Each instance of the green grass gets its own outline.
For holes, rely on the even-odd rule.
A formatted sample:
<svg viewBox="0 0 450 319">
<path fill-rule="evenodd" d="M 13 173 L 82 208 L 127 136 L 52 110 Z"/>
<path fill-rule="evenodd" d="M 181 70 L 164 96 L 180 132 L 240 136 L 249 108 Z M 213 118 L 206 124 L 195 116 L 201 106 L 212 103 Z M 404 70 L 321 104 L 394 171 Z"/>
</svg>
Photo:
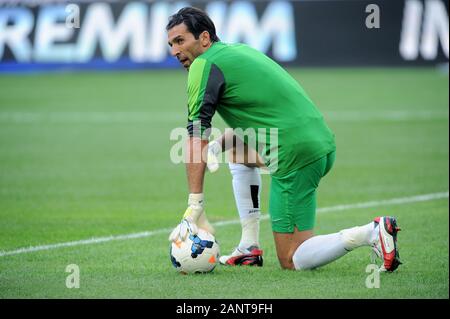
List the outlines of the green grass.
<svg viewBox="0 0 450 319">
<path fill-rule="evenodd" d="M 185 126 L 186 106 L 186 73 L 182 71 L 147 71 L 8 76 L 0 75 L 0 251 L 9 251 L 24 247 L 58 243 L 103 236 L 126 234 L 174 227 L 185 209 L 187 194 L 184 166 L 171 163 L 169 153 L 174 142 L 169 139 L 171 129 Z M 166 233 L 143 238 L 72 247 L 0 257 L 0 298 L 203 298 L 207 296 L 211 298 L 448 298 L 449 212 L 447 199 L 318 214 L 316 232 L 322 234 L 369 222 L 375 215 L 396 215 L 403 230 L 399 235 L 400 254 L 404 263 L 395 274 L 382 274 L 380 289 L 366 289 L 365 282 L 370 249 L 359 249 L 333 263 L 314 271 L 297 272 L 281 270 L 278 264 L 269 222 L 262 221 L 261 240 L 265 253 L 263 268 L 235 268 L 219 267 L 209 275 L 181 276 L 173 269 L 168 256 L 169 245 Z M 324 207 L 448 191 L 448 76 L 431 69 L 290 69 L 322 111 L 337 138 L 337 161 L 331 173 L 323 180 L 319 189 L 319 206 Z M 224 164 L 217 174 L 206 176 L 207 213 L 210 220 L 216 222 L 237 218 L 229 172 Z M 217 236 L 223 253 L 230 251 L 240 238 L 240 226 L 236 224 L 218 227 Z M 78 264 L 81 274 L 80 289 L 66 289 L 67 264 Z M 262 210 L 267 213 L 270 178 L 263 176 Z M 224 123 L 217 117 L 213 124 L 223 129 Z"/>
</svg>

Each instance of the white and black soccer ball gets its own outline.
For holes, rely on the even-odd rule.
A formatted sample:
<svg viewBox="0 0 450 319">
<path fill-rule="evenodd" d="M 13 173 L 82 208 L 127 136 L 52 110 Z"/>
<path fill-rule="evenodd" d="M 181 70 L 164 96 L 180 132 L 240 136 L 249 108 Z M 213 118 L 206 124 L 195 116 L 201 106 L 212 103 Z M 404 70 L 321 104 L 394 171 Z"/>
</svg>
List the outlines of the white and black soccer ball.
<svg viewBox="0 0 450 319">
<path fill-rule="evenodd" d="M 185 274 L 194 273 L 205 273 L 212 272 L 218 263 L 220 254 L 220 249 L 219 245 L 212 234 L 200 228 L 197 235 L 189 234 L 185 241 L 179 240 L 171 243 L 170 254 L 171 262 L 178 272 Z"/>
</svg>

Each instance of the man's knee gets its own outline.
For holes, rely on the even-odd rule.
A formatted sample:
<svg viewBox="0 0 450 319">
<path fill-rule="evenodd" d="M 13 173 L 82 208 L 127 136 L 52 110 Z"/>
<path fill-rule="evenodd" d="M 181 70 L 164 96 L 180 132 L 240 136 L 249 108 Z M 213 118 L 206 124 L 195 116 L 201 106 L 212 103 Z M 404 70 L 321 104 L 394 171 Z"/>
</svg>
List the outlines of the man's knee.
<svg viewBox="0 0 450 319">
<path fill-rule="evenodd" d="M 229 151 L 229 161 L 233 163 L 246 165 L 247 167 L 254 168 L 260 168 L 265 167 L 264 162 L 258 153 L 254 150 L 247 147 L 243 147 L 239 148 L 234 146 Z"/>
<path fill-rule="evenodd" d="M 293 270 L 295 269 L 294 264 L 292 258 L 292 256 L 278 256 L 278 259 L 280 264 L 283 269 Z"/>
</svg>

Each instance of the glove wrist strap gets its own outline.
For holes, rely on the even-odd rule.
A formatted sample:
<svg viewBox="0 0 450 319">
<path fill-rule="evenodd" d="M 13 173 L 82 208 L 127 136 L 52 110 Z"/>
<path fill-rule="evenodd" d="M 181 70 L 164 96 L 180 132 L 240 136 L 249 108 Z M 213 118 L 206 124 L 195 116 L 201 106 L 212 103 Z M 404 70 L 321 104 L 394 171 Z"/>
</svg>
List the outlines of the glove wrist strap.
<svg viewBox="0 0 450 319">
<path fill-rule="evenodd" d="M 204 194 L 202 193 L 193 193 L 189 194 L 188 202 L 188 206 L 197 207 L 199 207 L 203 208 L 204 204 Z"/>
</svg>

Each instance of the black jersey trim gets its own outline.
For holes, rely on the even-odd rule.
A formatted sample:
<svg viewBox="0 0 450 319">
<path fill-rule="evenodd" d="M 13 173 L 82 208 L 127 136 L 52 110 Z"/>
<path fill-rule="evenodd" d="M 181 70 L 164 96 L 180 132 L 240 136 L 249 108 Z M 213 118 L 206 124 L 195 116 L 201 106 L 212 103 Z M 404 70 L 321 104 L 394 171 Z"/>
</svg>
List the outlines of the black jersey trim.
<svg viewBox="0 0 450 319">
<path fill-rule="evenodd" d="M 197 119 L 193 121 L 189 120 L 187 125 L 187 129 L 190 136 L 194 136 L 194 122 L 199 120 L 201 127 L 201 132 L 203 135 L 203 132 L 211 127 L 212 118 L 215 113 L 218 104 L 225 88 L 225 79 L 223 74 L 221 70 L 215 64 L 211 64 L 210 73 L 209 71 L 208 80 L 205 89 L 205 91 L 199 113 Z"/>
</svg>

